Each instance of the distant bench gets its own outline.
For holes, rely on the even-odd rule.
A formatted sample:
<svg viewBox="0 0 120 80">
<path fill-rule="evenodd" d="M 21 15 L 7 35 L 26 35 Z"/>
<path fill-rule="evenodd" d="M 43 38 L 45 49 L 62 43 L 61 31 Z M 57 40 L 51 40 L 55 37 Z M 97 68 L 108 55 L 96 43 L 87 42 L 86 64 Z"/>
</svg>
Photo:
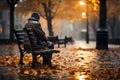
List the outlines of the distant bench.
<svg viewBox="0 0 120 80">
<path fill-rule="evenodd" d="M 49 41 L 55 43 L 53 44 L 58 44 L 59 42 L 58 36 L 50 36 L 46 38 L 49 40 Z"/>
<path fill-rule="evenodd" d="M 74 43 L 74 39 L 73 41 L 72 37 L 69 37 L 65 36 L 65 37 L 60 39 L 58 36 L 50 36 L 48 37 L 47 37 L 49 41 L 53 42 L 54 44 L 58 44 L 58 46 L 59 48 L 61 44 L 64 44 L 64 47 L 66 47 L 66 44 L 69 43 Z"/>
<path fill-rule="evenodd" d="M 69 37 L 65 36 L 65 39 L 66 43 L 70 43 L 73 44 L 74 42 L 73 38 L 71 37 Z"/>
</svg>

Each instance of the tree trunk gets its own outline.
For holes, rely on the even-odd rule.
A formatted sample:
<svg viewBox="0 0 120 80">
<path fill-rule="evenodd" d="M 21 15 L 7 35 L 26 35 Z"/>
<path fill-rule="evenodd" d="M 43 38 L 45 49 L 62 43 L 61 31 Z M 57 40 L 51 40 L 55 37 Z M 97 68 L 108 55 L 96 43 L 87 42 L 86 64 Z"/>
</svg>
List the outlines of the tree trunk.
<svg viewBox="0 0 120 80">
<path fill-rule="evenodd" d="M 14 35 L 12 29 L 13 31 L 14 25 L 14 5 L 11 5 L 10 8 L 10 37 L 9 38 L 10 42 L 13 42 L 14 40 Z"/>
<path fill-rule="evenodd" d="M 116 17 L 114 15 L 112 19 L 109 20 L 111 20 L 110 23 L 111 34 L 112 38 L 116 37 L 114 35 L 114 30 L 116 21 Z"/>
<path fill-rule="evenodd" d="M 52 18 L 47 18 L 47 22 L 48 28 L 49 36 L 54 36 L 52 25 Z"/>
<path fill-rule="evenodd" d="M 10 34 L 9 41 L 12 43 L 14 40 L 13 27 L 14 29 L 14 14 L 15 4 L 17 4 L 19 0 L 6 0 L 10 8 Z"/>
</svg>

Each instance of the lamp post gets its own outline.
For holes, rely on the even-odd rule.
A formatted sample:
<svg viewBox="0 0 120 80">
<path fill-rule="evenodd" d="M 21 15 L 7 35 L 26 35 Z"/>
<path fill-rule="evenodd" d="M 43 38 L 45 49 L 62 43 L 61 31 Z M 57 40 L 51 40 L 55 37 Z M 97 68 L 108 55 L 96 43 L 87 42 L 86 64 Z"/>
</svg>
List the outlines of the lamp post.
<svg viewBox="0 0 120 80">
<path fill-rule="evenodd" d="M 86 31 L 87 29 L 86 34 L 86 41 L 87 45 L 89 42 L 89 27 L 88 29 L 89 24 L 88 17 L 88 4 L 86 4 L 87 6 L 87 11 L 86 15 L 87 13 L 86 25 Z"/>
<path fill-rule="evenodd" d="M 89 18 L 88 13 L 88 3 L 86 3 L 86 43 L 89 44 L 89 26 L 88 28 L 89 24 L 88 16 Z M 85 5 L 85 2 L 81 1 L 80 0 L 80 5 Z"/>
<path fill-rule="evenodd" d="M 99 22 L 100 24 L 99 25 L 99 29 L 97 31 L 96 46 L 96 49 L 108 49 L 108 31 L 106 27 L 106 0 L 100 0 L 100 13 L 99 14 L 100 18 Z"/>
</svg>

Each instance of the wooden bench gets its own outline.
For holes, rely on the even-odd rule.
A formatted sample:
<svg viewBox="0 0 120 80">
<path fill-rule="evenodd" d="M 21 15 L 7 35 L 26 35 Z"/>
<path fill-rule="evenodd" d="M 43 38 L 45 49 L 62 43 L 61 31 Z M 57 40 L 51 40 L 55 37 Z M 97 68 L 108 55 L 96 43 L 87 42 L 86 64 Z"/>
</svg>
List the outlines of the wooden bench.
<svg viewBox="0 0 120 80">
<path fill-rule="evenodd" d="M 42 49 L 44 48 L 40 45 L 37 45 L 36 43 L 36 39 L 34 35 L 34 34 L 30 28 L 26 28 L 28 29 L 20 30 L 14 30 L 16 29 L 13 30 L 15 34 L 17 41 L 18 46 L 20 51 L 20 64 L 23 64 L 23 60 L 22 60 L 24 56 L 24 54 L 28 53 L 32 53 L 32 68 L 35 68 L 35 64 L 37 60 L 36 58 L 38 54 L 39 55 L 42 56 L 43 60 L 43 65 L 49 65 L 47 66 L 52 67 L 52 65 L 51 61 L 52 57 L 51 58 L 53 52 L 54 53 L 59 53 L 60 51 L 59 50 L 49 49 Z M 24 38 L 25 32 L 27 34 L 30 45 L 30 49 L 29 50 L 25 50 L 24 46 L 23 48 L 24 42 L 25 36 Z"/>
<path fill-rule="evenodd" d="M 73 44 L 74 42 L 75 41 L 71 38 L 73 37 L 69 37 L 65 36 L 64 38 L 60 38 L 57 36 L 51 36 L 47 37 L 49 41 L 53 42 L 54 44 L 58 44 L 58 48 L 59 48 L 61 44 L 65 44 L 64 45 L 65 48 L 68 42 L 69 43 Z"/>
<path fill-rule="evenodd" d="M 55 43 L 53 44 L 58 44 L 58 49 L 62 43 L 63 45 L 64 43 L 64 47 L 66 47 L 66 44 L 65 39 L 59 39 L 58 36 L 51 36 L 47 37 L 49 41 Z"/>
<path fill-rule="evenodd" d="M 63 39 L 59 39 L 58 43 L 58 47 L 60 47 L 61 44 L 64 44 L 64 47 L 66 47 L 66 43 L 65 38 Z"/>
<path fill-rule="evenodd" d="M 50 36 L 46 38 L 48 39 L 48 41 L 55 43 L 53 44 L 58 44 L 59 40 L 58 37 L 59 36 Z M 60 45 L 58 45 L 58 46 L 59 46 Z"/>
<path fill-rule="evenodd" d="M 73 38 L 71 37 L 69 37 L 65 36 L 65 40 L 66 44 L 69 43 L 73 44 L 74 42 Z"/>
<path fill-rule="evenodd" d="M 59 40 L 58 43 L 58 47 L 60 47 L 60 44 L 64 44 L 64 47 L 66 47 L 68 43 L 74 44 L 72 43 L 74 43 L 74 39 L 73 41 L 72 37 L 68 37 L 66 36 L 63 38 L 57 40 Z"/>
</svg>

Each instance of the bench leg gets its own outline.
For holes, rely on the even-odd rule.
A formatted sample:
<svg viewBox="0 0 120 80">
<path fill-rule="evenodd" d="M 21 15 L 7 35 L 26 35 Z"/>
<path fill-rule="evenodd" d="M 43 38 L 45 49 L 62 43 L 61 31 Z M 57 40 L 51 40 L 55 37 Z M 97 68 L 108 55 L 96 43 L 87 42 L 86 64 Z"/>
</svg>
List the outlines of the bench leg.
<svg viewBox="0 0 120 80">
<path fill-rule="evenodd" d="M 45 53 L 47 54 L 43 55 L 43 65 L 48 65 L 51 69 L 52 67 L 52 62 L 51 61 L 52 57 L 52 53 Z"/>
<path fill-rule="evenodd" d="M 58 48 L 60 48 L 60 44 L 58 42 Z"/>
<path fill-rule="evenodd" d="M 66 47 L 66 43 L 64 43 L 64 47 Z"/>
<path fill-rule="evenodd" d="M 37 61 L 37 55 L 34 54 L 36 53 L 32 53 L 32 68 L 35 68 L 35 64 Z"/>
<path fill-rule="evenodd" d="M 25 64 L 23 62 L 23 58 L 24 56 L 22 52 L 20 56 L 20 60 L 19 64 Z"/>
</svg>

